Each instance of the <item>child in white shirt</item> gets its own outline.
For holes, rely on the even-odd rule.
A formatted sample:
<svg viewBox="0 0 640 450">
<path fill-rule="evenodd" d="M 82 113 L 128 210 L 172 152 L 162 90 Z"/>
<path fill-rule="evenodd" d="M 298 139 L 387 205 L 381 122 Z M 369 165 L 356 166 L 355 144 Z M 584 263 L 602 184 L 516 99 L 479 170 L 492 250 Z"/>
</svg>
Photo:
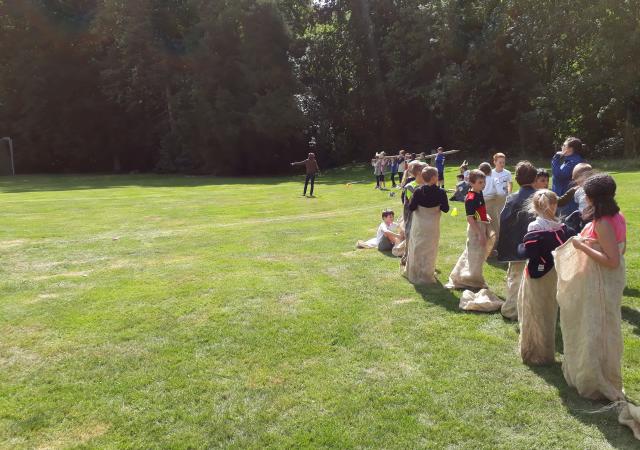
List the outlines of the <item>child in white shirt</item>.
<svg viewBox="0 0 640 450">
<path fill-rule="evenodd" d="M 378 251 L 391 251 L 396 244 L 400 243 L 403 239 L 398 224 L 394 220 L 394 212 L 391 210 L 386 210 L 382 212 L 382 222 L 378 228 L 376 239 L 378 243 Z"/>
</svg>

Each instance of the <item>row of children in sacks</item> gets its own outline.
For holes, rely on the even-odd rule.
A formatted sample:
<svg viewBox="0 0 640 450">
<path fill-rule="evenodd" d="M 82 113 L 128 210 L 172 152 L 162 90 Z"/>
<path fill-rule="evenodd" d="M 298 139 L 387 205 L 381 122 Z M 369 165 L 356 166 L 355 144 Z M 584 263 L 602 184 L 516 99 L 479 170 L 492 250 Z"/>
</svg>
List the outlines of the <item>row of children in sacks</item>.
<svg viewBox="0 0 640 450">
<path fill-rule="evenodd" d="M 496 238 L 495 228 L 501 229 L 497 244 L 498 259 L 509 263 L 507 275 L 507 296 L 500 312 L 507 318 L 520 321 L 520 352 L 523 362 L 530 365 L 546 365 L 555 362 L 555 337 L 559 310 L 564 352 L 562 367 L 565 380 L 583 397 L 614 402 L 619 410 L 619 422 L 632 428 L 635 437 L 640 440 L 640 409 L 627 402 L 622 386 L 621 366 L 623 349 L 621 325 L 621 304 L 625 281 L 626 223 L 615 200 L 616 186 L 614 179 L 606 174 L 594 174 L 588 164 L 580 164 L 574 170 L 573 176 L 578 192 L 574 189 L 570 194 L 579 200 L 581 220 L 572 219 L 570 228 L 557 217 L 558 206 L 568 201 L 547 189 L 534 189 L 538 171 L 530 162 L 522 161 L 516 167 L 515 174 L 520 190 L 509 195 L 499 219 L 488 217 L 482 194 L 485 175 L 476 169 L 470 173 L 470 190 L 465 200 L 468 227 L 466 246 L 451 274 L 447 287 L 457 289 L 483 289 L 488 287 L 482 274 L 483 265 L 493 249 Z M 440 214 L 447 211 L 446 196 L 434 183 L 436 173 L 427 166 L 417 174 L 426 184 L 415 191 L 405 211 L 406 264 L 404 271 L 409 281 L 415 284 L 435 283 L 435 265 L 438 251 Z M 500 227 L 490 227 L 491 219 L 500 221 Z"/>
</svg>

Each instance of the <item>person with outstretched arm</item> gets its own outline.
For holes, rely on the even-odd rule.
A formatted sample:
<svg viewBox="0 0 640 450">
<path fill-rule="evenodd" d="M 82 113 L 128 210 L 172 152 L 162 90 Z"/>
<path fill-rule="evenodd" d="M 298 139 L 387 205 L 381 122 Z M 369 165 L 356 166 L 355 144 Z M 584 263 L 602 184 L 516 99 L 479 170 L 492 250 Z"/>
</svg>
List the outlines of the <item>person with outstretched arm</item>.
<svg viewBox="0 0 640 450">
<path fill-rule="evenodd" d="M 314 185 L 316 177 L 320 171 L 316 158 L 314 153 L 309 153 L 307 159 L 303 161 L 291 163 L 291 166 L 295 166 L 304 165 L 306 169 L 306 177 L 304 187 L 303 194 L 306 198 L 307 189 L 310 182 L 310 197 L 314 197 Z"/>
</svg>

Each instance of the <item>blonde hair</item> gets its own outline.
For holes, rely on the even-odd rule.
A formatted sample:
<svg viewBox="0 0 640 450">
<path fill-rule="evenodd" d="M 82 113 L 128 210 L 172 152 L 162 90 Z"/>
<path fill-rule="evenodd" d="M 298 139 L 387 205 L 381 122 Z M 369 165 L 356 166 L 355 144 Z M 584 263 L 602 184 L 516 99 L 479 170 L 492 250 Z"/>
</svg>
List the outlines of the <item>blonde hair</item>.
<svg viewBox="0 0 640 450">
<path fill-rule="evenodd" d="M 558 197 L 556 193 L 547 189 L 542 189 L 535 192 L 529 201 L 528 209 L 530 213 L 549 219 L 555 219 L 555 214 L 553 211 L 552 205 L 558 205 Z"/>
<path fill-rule="evenodd" d="M 409 169 L 411 173 L 414 177 L 418 176 L 427 166 L 427 164 L 418 161 L 414 161 L 415 163 L 412 168 L 411 165 L 413 162 L 410 165 L 410 169 Z"/>
<path fill-rule="evenodd" d="M 494 164 L 498 158 L 504 158 L 506 161 L 506 155 L 503 153 L 499 152 L 495 154 L 494 154 L 493 158 Z"/>
<path fill-rule="evenodd" d="M 593 169 L 591 165 L 587 163 L 578 163 L 574 168 L 572 172 L 572 179 L 578 183 L 583 182 L 592 174 Z"/>
<path fill-rule="evenodd" d="M 438 170 L 434 167 L 432 167 L 427 165 L 422 171 L 422 177 L 425 182 L 427 182 L 433 178 L 438 176 Z"/>
</svg>

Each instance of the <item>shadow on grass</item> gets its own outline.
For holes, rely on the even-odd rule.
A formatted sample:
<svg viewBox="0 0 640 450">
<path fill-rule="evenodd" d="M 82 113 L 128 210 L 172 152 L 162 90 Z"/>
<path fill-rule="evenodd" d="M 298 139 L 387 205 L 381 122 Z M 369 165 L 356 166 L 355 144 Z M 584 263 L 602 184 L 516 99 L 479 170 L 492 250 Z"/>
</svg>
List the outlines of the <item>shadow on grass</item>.
<svg viewBox="0 0 640 450">
<path fill-rule="evenodd" d="M 0 176 L 0 192 L 9 193 L 86 190 L 105 189 L 123 187 L 166 187 L 170 188 L 235 185 L 268 185 L 273 186 L 286 183 L 299 182 L 301 190 L 305 177 L 300 170 L 290 170 L 284 173 L 276 174 L 272 177 L 267 176 L 249 177 L 244 176 L 224 177 L 205 175 L 159 174 L 150 173 L 130 174 L 71 174 L 49 175 L 28 174 L 15 176 Z M 375 185 L 375 181 L 367 168 L 361 165 L 353 165 L 330 170 L 316 178 L 316 185 L 363 184 Z"/>
<path fill-rule="evenodd" d="M 619 449 L 627 449 L 638 448 L 637 443 L 630 429 L 619 424 L 617 420 L 617 414 L 614 410 L 602 413 L 594 414 L 589 412 L 596 411 L 609 403 L 594 401 L 583 398 L 579 396 L 576 390 L 567 385 L 563 375 L 560 362 L 553 365 L 544 367 L 529 367 L 533 372 L 544 380 L 548 384 L 555 387 L 564 406 L 568 412 L 585 425 L 597 427 L 612 447 Z"/>
<path fill-rule="evenodd" d="M 634 298 L 640 298 L 640 290 L 639 290 L 635 288 L 625 287 L 623 294 L 624 296 Z"/>
<path fill-rule="evenodd" d="M 626 306 L 622 306 L 622 318 L 631 325 L 635 327 L 634 332 L 635 334 L 640 336 L 640 311 L 630 307 Z"/>
<path fill-rule="evenodd" d="M 491 257 L 486 260 L 486 263 L 495 268 L 502 270 L 506 272 L 508 268 L 508 262 L 502 262 L 498 260 L 494 257 Z"/>
<path fill-rule="evenodd" d="M 454 295 L 452 291 L 444 287 L 439 280 L 436 284 L 430 285 L 413 285 L 416 292 L 421 295 L 422 299 L 426 302 L 434 304 L 452 312 L 461 312 L 458 307 L 459 303 L 459 298 Z"/>
</svg>

